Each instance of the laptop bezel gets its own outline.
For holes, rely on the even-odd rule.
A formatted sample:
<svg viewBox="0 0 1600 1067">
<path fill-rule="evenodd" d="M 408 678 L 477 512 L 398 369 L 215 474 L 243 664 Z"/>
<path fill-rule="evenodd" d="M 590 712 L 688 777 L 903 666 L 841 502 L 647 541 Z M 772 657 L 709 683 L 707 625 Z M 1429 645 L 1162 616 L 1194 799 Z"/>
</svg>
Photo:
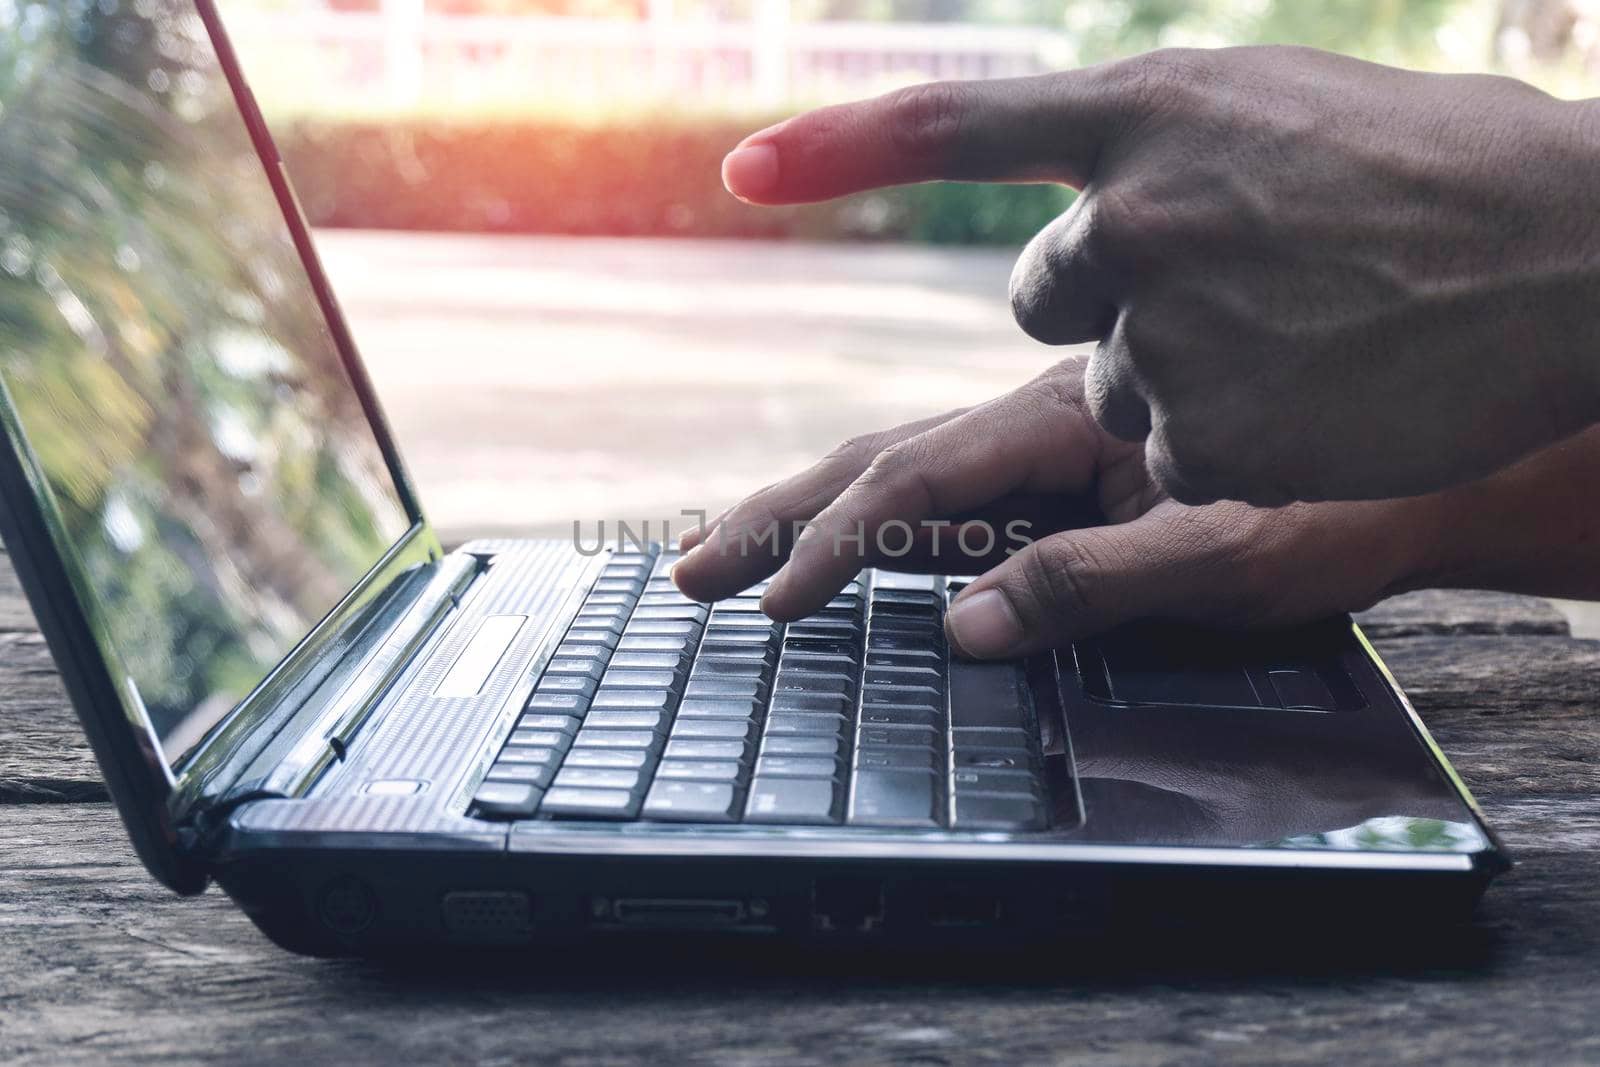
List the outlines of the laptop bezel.
<svg viewBox="0 0 1600 1067">
<path fill-rule="evenodd" d="M 191 0 L 204 28 L 327 326 L 411 522 L 409 529 L 323 619 L 179 761 L 168 761 L 128 675 L 83 596 L 90 587 L 59 547 L 68 541 L 52 508 L 38 504 L 52 493 L 0 380 L 0 527 L 0 533 L 137 854 L 156 880 L 180 893 L 200 893 L 208 882 L 205 862 L 185 847 L 184 804 L 199 794 L 192 781 L 262 742 L 254 734 L 260 719 L 285 693 L 302 689 L 297 683 L 378 598 L 418 588 L 422 584 L 402 581 L 409 573 L 443 558 L 443 550 L 426 517 L 348 327 L 314 248 L 307 221 L 212 0 Z"/>
</svg>

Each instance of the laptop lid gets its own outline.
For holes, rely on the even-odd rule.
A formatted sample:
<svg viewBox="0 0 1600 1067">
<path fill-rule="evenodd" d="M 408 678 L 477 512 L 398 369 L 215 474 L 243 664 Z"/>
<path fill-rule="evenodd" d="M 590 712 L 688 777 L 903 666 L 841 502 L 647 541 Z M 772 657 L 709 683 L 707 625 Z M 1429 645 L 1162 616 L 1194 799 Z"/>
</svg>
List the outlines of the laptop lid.
<svg viewBox="0 0 1600 1067">
<path fill-rule="evenodd" d="M 174 799 L 183 776 L 214 737 L 248 731 L 266 693 L 302 653 L 408 569 L 439 555 L 319 265 L 287 180 L 209 0 L 43 0 L 0 7 L 0 526 L 119 810 L 147 867 L 169 887 L 198 892 L 206 879 L 179 845 Z"/>
</svg>

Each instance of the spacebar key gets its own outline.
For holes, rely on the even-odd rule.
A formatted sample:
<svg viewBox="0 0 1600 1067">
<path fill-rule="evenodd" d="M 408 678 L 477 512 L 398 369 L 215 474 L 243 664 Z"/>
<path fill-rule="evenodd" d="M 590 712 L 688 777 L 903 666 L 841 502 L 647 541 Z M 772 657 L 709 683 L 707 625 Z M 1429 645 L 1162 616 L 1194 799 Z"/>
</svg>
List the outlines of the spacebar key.
<svg viewBox="0 0 1600 1067">
<path fill-rule="evenodd" d="M 848 820 L 852 825 L 923 827 L 938 827 L 936 812 L 940 792 L 935 776 L 931 772 L 894 770 L 857 770 L 854 781 Z"/>
</svg>

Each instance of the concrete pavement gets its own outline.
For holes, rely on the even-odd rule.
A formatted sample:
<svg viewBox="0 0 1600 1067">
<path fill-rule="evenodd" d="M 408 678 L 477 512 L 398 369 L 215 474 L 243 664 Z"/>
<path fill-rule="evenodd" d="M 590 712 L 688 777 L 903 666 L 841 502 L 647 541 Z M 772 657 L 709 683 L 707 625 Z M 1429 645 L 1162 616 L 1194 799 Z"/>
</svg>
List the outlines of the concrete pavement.
<svg viewBox="0 0 1600 1067">
<path fill-rule="evenodd" d="M 987 398 L 1030 378 L 1061 354 L 1024 337 L 1011 320 L 1005 293 L 1013 253 L 881 246 L 413 234 L 321 231 L 318 245 L 432 519 L 448 540 L 486 532 L 569 536 L 574 518 L 591 534 L 597 521 L 677 519 L 681 508 L 718 509 L 741 495 L 809 463 L 845 438 Z"/>
</svg>

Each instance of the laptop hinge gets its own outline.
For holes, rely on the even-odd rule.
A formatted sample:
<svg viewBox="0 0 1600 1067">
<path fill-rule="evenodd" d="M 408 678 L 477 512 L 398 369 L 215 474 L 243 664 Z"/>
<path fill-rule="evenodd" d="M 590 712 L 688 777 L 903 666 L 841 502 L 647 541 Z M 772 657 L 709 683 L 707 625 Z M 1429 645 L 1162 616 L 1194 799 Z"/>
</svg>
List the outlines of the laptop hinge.
<svg viewBox="0 0 1600 1067">
<path fill-rule="evenodd" d="M 439 561 L 425 578 L 423 587 L 369 619 L 339 664 L 290 717 L 282 729 L 225 788 L 193 812 L 210 825 L 230 809 L 251 798 L 299 796 L 343 752 L 405 667 L 438 631 L 482 569 L 482 558 L 458 551 Z"/>
</svg>

